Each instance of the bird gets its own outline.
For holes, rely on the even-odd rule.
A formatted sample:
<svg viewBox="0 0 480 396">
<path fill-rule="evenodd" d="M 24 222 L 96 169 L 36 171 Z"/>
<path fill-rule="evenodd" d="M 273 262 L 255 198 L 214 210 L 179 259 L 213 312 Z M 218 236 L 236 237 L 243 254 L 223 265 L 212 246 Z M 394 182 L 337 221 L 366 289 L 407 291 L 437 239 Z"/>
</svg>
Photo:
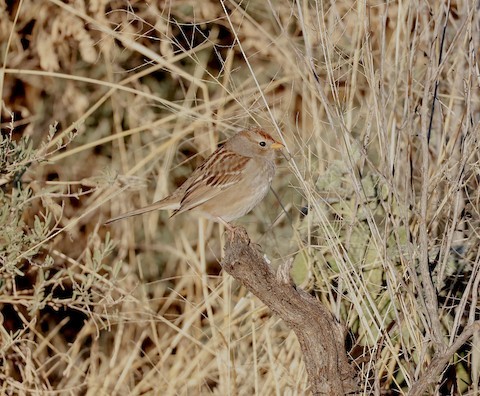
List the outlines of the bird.
<svg viewBox="0 0 480 396">
<path fill-rule="evenodd" d="M 189 211 L 195 212 L 211 220 L 226 225 L 250 212 L 267 194 L 275 173 L 276 167 L 275 161 L 276 152 L 286 147 L 261 128 L 251 128 L 240 131 L 231 137 L 205 160 L 200 166 L 196 168 L 183 184 L 170 195 L 147 206 L 121 214 L 108 220 L 105 225 L 119 220 L 157 210 L 173 210 L 172 216 Z"/>
</svg>

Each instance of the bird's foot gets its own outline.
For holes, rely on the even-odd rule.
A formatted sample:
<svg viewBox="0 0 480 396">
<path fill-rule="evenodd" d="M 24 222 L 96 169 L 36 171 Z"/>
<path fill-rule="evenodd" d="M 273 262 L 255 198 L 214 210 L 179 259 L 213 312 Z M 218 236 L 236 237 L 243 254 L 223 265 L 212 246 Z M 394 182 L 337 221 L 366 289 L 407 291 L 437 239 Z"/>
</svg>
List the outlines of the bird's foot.
<svg viewBox="0 0 480 396">
<path fill-rule="evenodd" d="M 227 234 L 227 238 L 229 243 L 232 243 L 234 240 L 239 238 L 248 240 L 248 244 L 250 244 L 250 240 L 249 240 L 245 230 L 244 227 L 240 226 L 236 226 L 232 224 L 227 222 L 220 218 L 218 218 L 218 222 L 224 225 L 226 234 Z"/>
</svg>

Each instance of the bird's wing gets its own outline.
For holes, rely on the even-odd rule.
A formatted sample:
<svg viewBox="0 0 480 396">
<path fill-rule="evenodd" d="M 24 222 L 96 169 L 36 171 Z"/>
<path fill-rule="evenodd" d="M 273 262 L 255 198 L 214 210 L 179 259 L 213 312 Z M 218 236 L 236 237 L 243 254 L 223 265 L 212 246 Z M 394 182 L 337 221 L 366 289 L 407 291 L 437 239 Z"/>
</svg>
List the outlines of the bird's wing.
<svg viewBox="0 0 480 396">
<path fill-rule="evenodd" d="M 185 184 L 187 185 L 180 200 L 180 208 L 174 211 L 173 215 L 190 210 L 210 200 L 239 182 L 243 179 L 246 166 L 251 159 L 229 151 L 222 147 L 196 170 Z"/>
<path fill-rule="evenodd" d="M 242 180 L 246 165 L 251 159 L 232 152 L 222 146 L 213 154 L 202 163 L 180 187 L 169 196 L 159 201 L 153 203 L 145 207 L 128 212 L 108 220 L 105 224 L 109 224 L 115 221 L 149 212 L 154 210 L 167 209 L 174 210 L 172 216 L 179 213 L 190 210 L 208 201 L 237 183 Z"/>
</svg>

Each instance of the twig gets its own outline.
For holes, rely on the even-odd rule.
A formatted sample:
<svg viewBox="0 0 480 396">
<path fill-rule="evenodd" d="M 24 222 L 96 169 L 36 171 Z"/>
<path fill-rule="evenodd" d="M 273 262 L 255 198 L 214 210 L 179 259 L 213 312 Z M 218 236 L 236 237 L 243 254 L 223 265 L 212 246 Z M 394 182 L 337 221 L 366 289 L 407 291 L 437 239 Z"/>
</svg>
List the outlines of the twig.
<svg viewBox="0 0 480 396">
<path fill-rule="evenodd" d="M 456 339 L 454 343 L 443 352 L 438 354 L 434 357 L 425 373 L 413 384 L 409 393 L 409 396 L 417 396 L 424 395 L 427 389 L 427 387 L 437 382 L 442 372 L 452 357 L 457 351 L 476 331 L 480 331 L 480 321 L 476 321 L 465 328 L 460 336 Z"/>
<path fill-rule="evenodd" d="M 427 70 L 424 88 L 424 99 L 422 103 L 421 136 L 421 154 L 422 158 L 421 171 L 422 178 L 421 185 L 419 233 L 420 245 L 419 269 L 421 274 L 421 280 L 425 296 L 425 301 L 431 334 L 435 347 L 436 353 L 442 353 L 445 349 L 445 344 L 443 338 L 442 326 L 439 318 L 437 293 L 431 275 L 429 264 L 429 240 L 428 223 L 429 181 L 430 177 L 429 173 L 430 161 L 429 142 L 431 134 L 431 118 L 428 117 L 429 109 L 427 97 L 428 99 L 430 95 L 433 72 L 431 64 Z M 433 56 L 433 45 L 430 50 Z M 432 101 L 435 103 L 435 96 Z"/>
<path fill-rule="evenodd" d="M 313 395 L 343 395 L 359 390 L 355 378 L 355 371 L 348 361 L 344 343 L 344 328 L 319 301 L 302 290 L 296 289 L 290 278 L 291 262 L 287 262 L 275 273 L 271 267 L 251 244 L 245 229 L 241 227 L 237 227 L 227 232 L 227 240 L 225 248 L 225 257 L 222 263 L 223 268 L 284 320 L 295 333 L 299 341 L 302 351 L 311 389 Z"/>
</svg>

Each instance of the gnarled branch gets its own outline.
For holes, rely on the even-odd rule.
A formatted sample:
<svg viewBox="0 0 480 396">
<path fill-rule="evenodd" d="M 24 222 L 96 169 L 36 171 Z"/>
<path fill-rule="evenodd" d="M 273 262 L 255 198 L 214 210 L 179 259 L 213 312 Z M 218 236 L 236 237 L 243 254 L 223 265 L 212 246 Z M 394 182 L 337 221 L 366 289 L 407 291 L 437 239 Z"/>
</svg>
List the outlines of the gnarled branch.
<svg viewBox="0 0 480 396">
<path fill-rule="evenodd" d="M 433 358 L 424 374 L 414 383 L 409 392 L 409 396 L 419 396 L 424 395 L 428 388 L 438 382 L 438 379 L 452 357 L 468 340 L 475 332 L 480 331 L 480 321 L 476 321 L 466 327 L 453 343 L 443 352 L 437 353 Z"/>
<path fill-rule="evenodd" d="M 225 257 L 222 263 L 223 268 L 284 320 L 295 333 L 299 341 L 302 351 L 312 393 L 316 395 L 343 395 L 358 390 L 355 378 L 355 371 L 348 361 L 344 343 L 345 332 L 343 327 L 319 301 L 302 290 L 296 289 L 289 275 L 291 263 L 281 267 L 276 274 L 271 267 L 251 244 L 248 236 L 244 228 L 238 227 L 227 231 L 227 242 L 225 248 Z"/>
</svg>

